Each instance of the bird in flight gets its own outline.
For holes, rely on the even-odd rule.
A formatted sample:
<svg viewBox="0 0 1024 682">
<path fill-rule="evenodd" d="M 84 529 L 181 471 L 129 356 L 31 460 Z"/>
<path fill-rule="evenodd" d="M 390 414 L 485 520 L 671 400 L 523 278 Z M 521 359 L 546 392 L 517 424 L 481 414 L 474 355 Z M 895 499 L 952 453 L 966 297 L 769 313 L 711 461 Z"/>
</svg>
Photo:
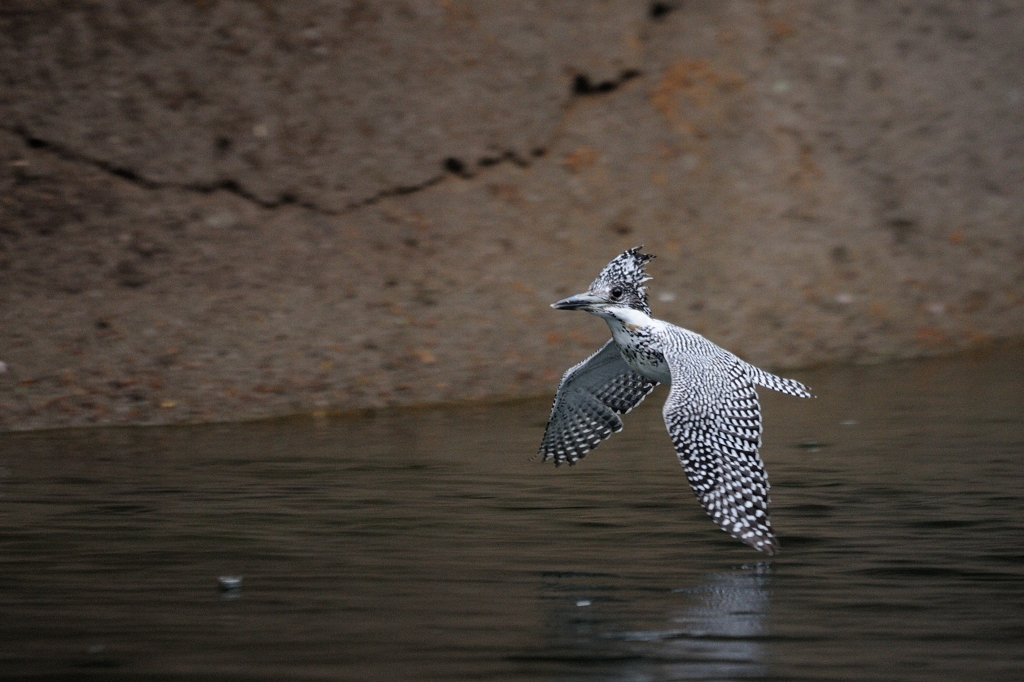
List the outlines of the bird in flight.
<svg viewBox="0 0 1024 682">
<path fill-rule="evenodd" d="M 574 464 L 602 441 L 623 428 L 620 416 L 635 407 L 660 383 L 671 385 L 663 411 L 664 421 L 689 482 L 706 512 L 727 534 L 768 555 L 778 552 L 779 544 L 771 529 L 767 475 L 758 453 L 762 428 L 756 385 L 798 397 L 813 397 L 808 388 L 795 380 L 778 377 L 751 365 L 697 333 L 651 317 L 647 300 L 645 264 L 655 256 L 641 253 L 642 246 L 628 250 L 611 261 L 585 292 L 558 301 L 551 306 L 563 310 L 585 310 L 606 320 L 613 337 L 591 356 L 566 371 L 561 380 L 538 455 L 559 464 Z"/>
</svg>

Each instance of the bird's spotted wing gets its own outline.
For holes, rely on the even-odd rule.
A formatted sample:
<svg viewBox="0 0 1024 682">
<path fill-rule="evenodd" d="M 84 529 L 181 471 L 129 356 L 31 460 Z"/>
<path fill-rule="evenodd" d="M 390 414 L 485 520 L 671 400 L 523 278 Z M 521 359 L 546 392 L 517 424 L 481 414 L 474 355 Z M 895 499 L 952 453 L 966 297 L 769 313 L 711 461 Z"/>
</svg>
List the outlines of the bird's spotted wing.
<svg viewBox="0 0 1024 682">
<path fill-rule="evenodd" d="M 599 351 L 567 371 L 563 376 L 555 397 L 551 413 L 538 455 L 547 461 L 554 458 L 556 465 L 567 462 L 573 464 L 610 435 L 622 429 L 622 422 L 618 415 L 627 413 L 647 396 L 656 384 L 631 369 L 621 356 L 613 340 L 609 340 Z"/>
<path fill-rule="evenodd" d="M 735 356 L 707 342 L 708 347 L 695 352 L 665 353 L 672 377 L 672 385 L 663 413 L 667 428 L 691 486 L 706 511 L 723 530 L 748 545 L 767 554 L 774 554 L 779 547 L 771 528 L 768 507 L 769 501 L 767 476 L 758 452 L 762 427 L 759 404 L 754 385 L 753 368 Z"/>
</svg>

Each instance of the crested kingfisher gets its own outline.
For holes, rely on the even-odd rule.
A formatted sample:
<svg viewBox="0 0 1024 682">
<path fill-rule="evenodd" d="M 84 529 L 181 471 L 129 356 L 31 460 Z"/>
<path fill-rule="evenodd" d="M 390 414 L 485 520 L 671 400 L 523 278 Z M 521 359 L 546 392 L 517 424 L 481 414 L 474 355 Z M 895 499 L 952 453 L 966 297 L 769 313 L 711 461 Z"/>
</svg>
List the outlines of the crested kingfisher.
<svg viewBox="0 0 1024 682">
<path fill-rule="evenodd" d="M 637 246 L 612 259 L 586 291 L 551 304 L 555 309 L 587 311 L 606 320 L 613 337 L 591 356 L 566 371 L 560 382 L 539 452 L 545 460 L 573 464 L 602 441 L 623 428 L 620 416 L 635 407 L 660 383 L 671 385 L 662 413 L 666 426 L 689 483 L 706 512 L 725 533 L 770 556 L 778 551 L 779 544 L 771 529 L 767 475 L 758 453 L 762 428 L 756 385 L 798 397 L 813 397 L 808 388 L 795 380 L 778 377 L 753 366 L 699 334 L 652 317 L 647 301 L 645 264 L 654 257 Z"/>
</svg>

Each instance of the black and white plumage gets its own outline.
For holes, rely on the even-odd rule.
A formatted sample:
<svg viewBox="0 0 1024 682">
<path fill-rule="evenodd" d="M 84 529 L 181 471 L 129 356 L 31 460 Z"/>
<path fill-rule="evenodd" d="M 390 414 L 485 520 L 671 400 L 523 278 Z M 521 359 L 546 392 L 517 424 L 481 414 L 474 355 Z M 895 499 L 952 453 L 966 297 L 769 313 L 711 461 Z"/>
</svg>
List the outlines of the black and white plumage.
<svg viewBox="0 0 1024 682">
<path fill-rule="evenodd" d="M 555 302 L 553 308 L 587 311 L 606 319 L 613 336 L 600 350 L 565 373 L 558 388 L 539 454 L 557 464 L 574 463 L 623 426 L 620 416 L 639 404 L 659 382 L 671 385 L 663 411 L 665 423 L 690 484 L 707 513 L 726 532 L 757 550 L 773 555 L 779 548 L 769 519 L 769 484 L 758 450 L 761 443 L 762 423 L 755 385 L 800 397 L 812 397 L 807 387 L 794 380 L 782 378 L 756 368 L 698 334 L 651 317 L 644 284 L 648 279 L 643 266 L 654 256 L 640 253 L 640 247 L 628 250 L 610 262 L 585 293 Z"/>
</svg>

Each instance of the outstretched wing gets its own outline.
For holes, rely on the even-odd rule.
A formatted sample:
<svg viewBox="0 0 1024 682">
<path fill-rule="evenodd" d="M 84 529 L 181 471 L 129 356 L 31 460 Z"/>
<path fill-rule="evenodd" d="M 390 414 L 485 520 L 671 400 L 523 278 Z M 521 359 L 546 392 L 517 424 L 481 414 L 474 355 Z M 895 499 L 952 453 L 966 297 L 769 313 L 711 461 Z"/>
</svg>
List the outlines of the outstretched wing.
<svg viewBox="0 0 1024 682">
<path fill-rule="evenodd" d="M 554 458 L 556 465 L 567 462 L 573 464 L 610 435 L 622 429 L 622 422 L 618 415 L 627 413 L 647 396 L 656 384 L 633 370 L 622 358 L 614 341 L 610 339 L 603 347 L 587 359 L 568 370 L 563 376 L 555 397 L 551 413 L 538 455 L 542 455 L 546 461 Z"/>
<path fill-rule="evenodd" d="M 771 529 L 768 507 L 769 501 L 767 475 L 758 453 L 762 428 L 753 367 L 699 336 L 698 344 L 680 342 L 681 347 L 664 353 L 670 368 L 672 384 L 663 412 L 666 425 L 691 486 L 706 511 L 721 528 L 742 542 L 769 555 L 777 551 L 778 543 Z"/>
</svg>

